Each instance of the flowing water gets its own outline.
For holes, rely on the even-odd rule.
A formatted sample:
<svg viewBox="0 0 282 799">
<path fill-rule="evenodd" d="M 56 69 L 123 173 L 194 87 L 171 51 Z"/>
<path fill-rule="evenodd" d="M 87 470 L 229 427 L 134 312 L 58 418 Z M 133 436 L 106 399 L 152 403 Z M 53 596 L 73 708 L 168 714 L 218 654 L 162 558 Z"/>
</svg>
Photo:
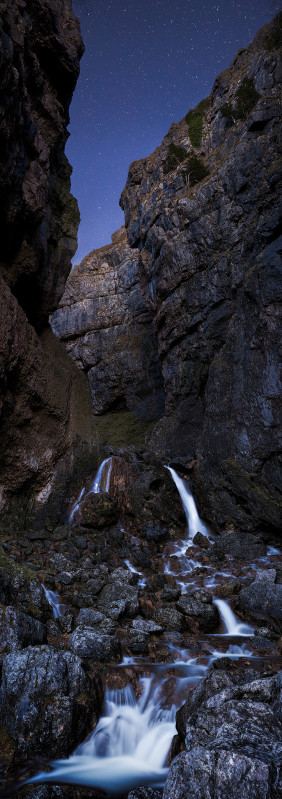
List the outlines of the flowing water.
<svg viewBox="0 0 282 799">
<path fill-rule="evenodd" d="M 64 615 L 66 611 L 66 606 L 60 602 L 60 598 L 58 593 L 51 590 L 47 590 L 43 583 L 41 583 L 42 588 L 44 592 L 46 598 L 49 604 L 52 607 L 54 619 Z"/>
<path fill-rule="evenodd" d="M 68 521 L 71 523 L 75 521 L 75 517 L 79 518 L 80 507 L 82 499 L 92 493 L 96 494 L 102 492 L 102 491 L 109 492 L 110 486 L 111 475 L 113 458 L 109 457 L 102 462 L 97 472 L 92 485 L 87 493 L 85 487 L 82 488 L 78 498 L 75 503 L 70 513 Z"/>
<path fill-rule="evenodd" d="M 103 713 L 93 733 L 68 759 L 53 762 L 52 771 L 42 772 L 32 778 L 32 782 L 61 783 L 100 788 L 112 794 L 126 793 L 135 786 L 163 786 L 168 772 L 167 761 L 171 741 L 175 732 L 175 711 L 187 699 L 187 691 L 196 685 L 216 658 L 226 657 L 235 660 L 244 657 L 254 657 L 244 639 L 249 638 L 254 634 L 253 628 L 239 621 L 226 601 L 215 597 L 213 601 L 219 611 L 224 631 L 217 634 L 219 650 L 212 645 L 213 636 L 203 635 L 196 652 L 180 646 L 172 641 L 174 633 L 170 634 L 165 642 L 169 655 L 169 662 L 151 663 L 144 658 L 124 656 L 122 663 L 115 668 L 121 669 L 131 666 L 144 667 L 144 675 L 139 684 L 138 701 L 131 686 L 116 691 L 106 690 Z M 177 582 L 183 592 L 197 584 L 197 578 L 193 579 L 193 570 L 201 568 L 202 574 L 206 573 L 205 585 L 216 585 L 217 576 L 230 578 L 231 572 L 215 572 L 212 566 L 204 566 L 188 556 L 196 532 L 200 531 L 210 538 L 208 529 L 199 517 L 194 499 L 186 484 L 171 467 L 167 467 L 179 491 L 187 520 L 188 537 L 177 544 L 165 563 L 165 573 L 175 574 Z M 110 490 L 112 459 L 108 457 L 100 466 L 89 493 Z M 58 595 L 41 585 L 56 617 L 62 613 Z M 131 572 L 139 574 L 139 585 L 144 585 L 146 580 L 127 558 L 125 564 Z M 172 700 L 166 700 L 166 688 L 173 672 L 174 683 Z M 72 518 L 77 511 L 85 490 L 84 488 L 71 513 Z M 228 637 L 236 638 L 236 643 L 228 641 Z"/>
</svg>

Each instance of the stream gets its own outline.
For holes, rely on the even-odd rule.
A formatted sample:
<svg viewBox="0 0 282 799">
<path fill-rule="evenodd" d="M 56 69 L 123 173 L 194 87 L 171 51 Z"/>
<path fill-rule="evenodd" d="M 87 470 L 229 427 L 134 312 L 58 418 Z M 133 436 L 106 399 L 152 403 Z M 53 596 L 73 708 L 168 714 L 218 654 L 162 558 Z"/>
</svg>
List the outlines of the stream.
<svg viewBox="0 0 282 799">
<path fill-rule="evenodd" d="M 138 699 L 131 685 L 116 690 L 106 689 L 102 715 L 95 729 L 88 739 L 78 747 L 68 759 L 53 761 L 51 772 L 42 771 L 31 778 L 30 782 L 37 783 L 67 784 L 99 788 L 113 794 L 125 793 L 137 785 L 163 787 L 168 771 L 168 756 L 172 739 L 176 732 L 175 723 L 176 710 L 181 706 L 187 697 L 187 691 L 198 683 L 215 660 L 222 657 L 234 660 L 255 657 L 249 643 L 254 633 L 253 627 L 240 621 L 236 616 L 227 601 L 216 596 L 216 587 L 221 579 L 230 580 L 232 576 L 232 563 L 229 571 L 218 571 L 217 565 L 204 565 L 188 555 L 196 533 L 200 532 L 212 542 L 211 534 L 199 516 L 195 502 L 186 482 L 171 467 L 166 466 L 179 492 L 187 521 L 187 537 L 167 547 L 164 572 L 173 576 L 183 596 L 192 588 L 198 587 L 198 580 L 193 571 L 200 569 L 200 588 L 214 588 L 213 604 L 217 607 L 222 622 L 217 633 L 202 634 L 193 649 L 179 647 L 177 635 L 169 634 L 163 642 L 169 651 L 168 662 L 151 662 L 141 655 L 137 657 L 124 655 L 121 664 L 111 668 L 124 669 L 130 666 L 144 672 L 139 679 Z M 89 492 L 97 493 L 110 490 L 112 459 L 108 458 L 101 465 Z M 43 586 L 43 590 L 56 618 L 65 612 L 58 595 Z M 71 511 L 69 521 L 79 517 L 81 500 L 86 495 L 83 488 Z M 138 583 L 142 588 L 146 583 L 146 577 L 126 559 L 125 566 L 138 576 Z M 168 691 L 173 670 L 173 691 Z M 268 557 L 278 552 L 269 548 Z"/>
</svg>

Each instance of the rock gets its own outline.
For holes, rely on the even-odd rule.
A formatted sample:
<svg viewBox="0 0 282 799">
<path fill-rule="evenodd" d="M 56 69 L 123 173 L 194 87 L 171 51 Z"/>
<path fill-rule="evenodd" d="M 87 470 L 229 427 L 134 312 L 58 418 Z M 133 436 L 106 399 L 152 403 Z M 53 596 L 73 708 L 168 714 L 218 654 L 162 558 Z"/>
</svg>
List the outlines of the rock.
<svg viewBox="0 0 282 799">
<path fill-rule="evenodd" d="M 97 608 L 102 612 L 104 611 L 106 615 L 113 619 L 117 619 L 124 615 L 131 617 L 133 617 L 137 615 L 139 611 L 139 591 L 138 586 L 133 586 L 122 580 L 117 580 L 114 582 L 109 583 L 102 588 L 97 601 Z"/>
<path fill-rule="evenodd" d="M 31 644 L 31 645 L 40 644 L 46 641 L 46 637 L 47 631 L 45 626 L 39 621 L 12 607 L 7 607 L 3 610 L 0 606 L 0 662 L 6 654 L 17 651 Z"/>
<path fill-rule="evenodd" d="M 277 585 L 265 579 L 257 579 L 252 583 L 240 591 L 240 604 L 241 608 L 249 613 L 253 618 L 257 619 L 266 620 L 270 626 L 281 628 L 282 622 L 282 585 Z"/>
<path fill-rule="evenodd" d="M 241 679 L 229 673 L 211 670 L 191 693 L 189 699 L 177 713 L 176 719 L 177 729 L 181 739 L 185 744 L 187 750 L 176 757 L 170 768 L 163 795 L 165 799 L 183 799 L 193 794 L 201 799 L 224 799 L 228 795 L 234 799 L 241 799 L 242 795 L 248 799 L 265 798 L 275 799 L 279 794 L 279 764 L 281 760 L 281 721 L 279 717 L 279 680 L 278 676 L 261 678 L 253 672 L 245 673 Z"/>
<path fill-rule="evenodd" d="M 260 536 L 255 536 L 250 534 L 246 535 L 246 534 L 229 530 L 225 530 L 216 537 L 213 553 L 213 558 L 223 559 L 227 555 L 231 555 L 235 558 L 241 560 L 255 559 L 266 554 L 266 547 Z"/>
<path fill-rule="evenodd" d="M 181 593 L 180 589 L 174 588 L 171 586 L 165 586 L 165 587 L 162 593 L 162 600 L 166 602 L 174 602 L 178 600 L 181 594 Z"/>
<path fill-rule="evenodd" d="M 1 130 L 0 182 L 1 247 L 0 292 L 0 312 L 1 452 L 0 456 L 1 518 L 7 529 L 31 524 L 35 529 L 45 524 L 47 514 L 54 525 L 67 508 L 69 497 L 78 478 L 84 477 L 91 461 L 95 460 L 94 430 L 87 384 L 48 326 L 48 316 L 60 300 L 75 250 L 79 216 L 77 204 L 70 192 L 71 169 L 64 152 L 67 137 L 68 109 L 79 72 L 79 62 L 83 49 L 79 25 L 70 5 L 63 0 L 45 0 L 40 4 L 32 2 L 26 13 L 20 0 L 12 0 L 2 8 L 0 102 Z"/>
<path fill-rule="evenodd" d="M 162 799 L 162 791 L 159 789 L 155 789 L 143 787 L 139 787 L 134 789 L 128 794 L 128 795 L 127 799 Z"/>
<path fill-rule="evenodd" d="M 202 548 L 206 549 L 210 547 L 210 542 L 208 538 L 203 533 L 199 532 L 197 532 L 193 539 L 193 544 Z"/>
<path fill-rule="evenodd" d="M 116 662 L 120 660 L 122 652 L 120 641 L 112 635 L 104 634 L 90 626 L 80 625 L 76 629 L 69 637 L 68 646 L 74 654 L 84 658 L 91 658 L 97 662 Z"/>
<path fill-rule="evenodd" d="M 101 414 L 112 408 L 133 411 L 140 418 L 150 419 L 159 417 L 163 411 L 163 394 L 161 372 L 157 357 L 156 341 L 151 323 L 152 314 L 144 301 L 138 278 L 138 250 L 132 250 L 128 244 L 125 229 L 123 227 L 112 236 L 112 244 L 90 253 L 71 274 L 59 307 L 52 316 L 51 325 L 57 336 L 65 340 L 67 349 L 80 368 L 85 369 L 89 383 L 94 413 Z"/>
<path fill-rule="evenodd" d="M 29 647 L 28 648 L 6 656 L 3 661 L 1 693 L 1 708 L 2 722 L 7 732 L 16 743 L 18 757 L 33 757 L 36 751 L 37 756 L 52 757 L 65 756 L 87 736 L 97 719 L 101 704 L 101 690 L 99 680 L 96 676 L 91 680 L 86 676 L 82 668 L 80 659 L 70 652 L 56 652 L 51 646 Z"/>
<path fill-rule="evenodd" d="M 132 628 L 138 630 L 139 630 L 150 633 L 151 634 L 160 634 L 163 632 L 163 628 L 153 620 L 147 619 L 137 618 L 133 620 L 132 624 Z"/>
<path fill-rule="evenodd" d="M 85 500 L 81 503 L 80 508 L 81 515 L 80 520 L 81 525 L 85 527 L 96 528 L 98 529 L 111 526 L 118 519 L 117 504 L 116 500 L 107 493 L 103 492 L 104 493 L 92 494 L 87 495 Z"/>
<path fill-rule="evenodd" d="M 148 645 L 150 637 L 149 633 L 139 629 L 133 629 L 129 631 L 129 647 L 132 652 L 138 654 L 147 654 L 149 650 L 148 649 Z"/>
<path fill-rule="evenodd" d="M 189 629 L 193 629 L 195 623 L 201 630 L 208 632 L 215 629 L 220 624 L 220 619 L 217 607 L 212 604 L 212 598 L 210 594 L 203 589 L 196 589 L 181 597 L 176 604 L 177 610 L 184 614 L 185 620 L 185 624 Z"/>
<path fill-rule="evenodd" d="M 157 543 L 166 539 L 168 535 L 168 530 L 159 526 L 154 526 L 156 527 L 148 527 L 147 531 L 146 532 L 146 538 L 150 541 Z"/>
<path fill-rule="evenodd" d="M 141 786 L 132 790 L 128 795 L 127 799 L 162 799 L 162 791 L 159 789 L 154 789 Z"/>
<path fill-rule="evenodd" d="M 112 619 L 107 618 L 104 614 L 91 608 L 82 608 L 79 612 L 76 622 L 76 626 L 86 627 L 93 627 L 98 630 L 108 635 L 114 634 L 115 630 L 115 625 Z"/>
<path fill-rule="evenodd" d="M 157 623 L 161 626 L 166 630 L 172 631 L 181 632 L 185 629 L 184 618 L 183 614 L 179 612 L 174 608 L 170 607 L 168 608 L 164 607 L 157 611 L 155 615 Z"/>
<path fill-rule="evenodd" d="M 194 796 L 198 799 L 224 799 L 228 796 L 232 799 L 265 799 L 269 796 L 275 798 L 275 793 L 269 793 L 270 785 L 275 789 L 275 776 L 272 780 L 271 766 L 255 758 L 250 758 L 237 752 L 209 750 L 198 747 L 189 752 L 183 752 L 175 758 L 170 769 L 163 793 L 163 799 L 185 799 L 189 796 Z"/>
</svg>

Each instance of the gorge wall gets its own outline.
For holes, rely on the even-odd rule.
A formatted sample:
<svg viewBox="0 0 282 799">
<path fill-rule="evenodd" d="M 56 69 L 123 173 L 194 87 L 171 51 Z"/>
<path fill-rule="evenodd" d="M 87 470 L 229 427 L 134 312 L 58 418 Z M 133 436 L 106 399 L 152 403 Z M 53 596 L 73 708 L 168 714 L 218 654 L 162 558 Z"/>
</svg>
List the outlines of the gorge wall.
<svg viewBox="0 0 282 799">
<path fill-rule="evenodd" d="M 79 61 L 83 51 L 79 22 L 73 14 L 70 0 L 12 0 L 0 5 L 1 20 L 0 59 L 0 209 L 1 215 L 0 294 L 0 504 L 2 519 L 8 517 L 11 524 L 22 524 L 33 516 L 40 522 L 41 509 L 49 500 L 51 516 L 58 514 L 70 489 L 73 470 L 82 471 L 93 451 L 93 428 L 86 381 L 68 357 L 48 326 L 48 315 L 56 307 L 62 293 L 76 247 L 76 237 L 79 218 L 77 203 L 70 193 L 71 168 L 64 153 L 67 131 L 69 105 L 79 72 Z"/>
<path fill-rule="evenodd" d="M 178 124 L 173 124 L 160 146 L 149 157 L 132 164 L 121 199 L 129 243 L 133 249 L 131 259 L 127 249 L 121 272 L 125 283 L 138 257 L 138 286 L 130 295 L 130 315 L 121 309 L 126 357 L 122 357 L 120 343 L 116 336 L 117 315 L 111 300 L 91 301 L 89 275 L 92 270 L 91 287 L 103 283 L 107 258 L 100 250 L 89 255 L 71 277 L 52 323 L 57 333 L 67 340 L 67 348 L 80 367 L 88 371 L 95 413 L 103 413 L 118 394 L 118 380 L 127 405 L 140 414 L 140 382 L 137 376 L 144 354 L 142 340 L 154 330 L 159 370 L 154 366 L 154 392 L 165 390 L 165 411 L 146 444 L 155 454 L 183 465 L 195 460 L 194 489 L 201 501 L 202 511 L 215 527 L 232 522 L 244 530 L 259 529 L 272 532 L 279 524 L 278 430 L 278 275 L 281 256 L 281 185 L 280 132 L 282 64 L 273 22 L 261 30 L 247 50 L 240 50 L 230 67 L 216 79 L 211 95 Z M 127 343 L 135 333 L 141 307 L 143 332 L 132 349 Z M 120 260 L 120 243 L 115 253 L 112 243 L 110 258 Z M 113 378 L 113 362 L 118 372 Z"/>
</svg>

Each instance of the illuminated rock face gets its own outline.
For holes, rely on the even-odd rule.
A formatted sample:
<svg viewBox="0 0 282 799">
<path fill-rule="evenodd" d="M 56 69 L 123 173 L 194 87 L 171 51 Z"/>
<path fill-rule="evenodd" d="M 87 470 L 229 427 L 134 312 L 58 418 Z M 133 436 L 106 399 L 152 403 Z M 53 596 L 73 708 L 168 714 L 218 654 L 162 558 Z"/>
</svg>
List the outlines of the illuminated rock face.
<svg viewBox="0 0 282 799">
<path fill-rule="evenodd" d="M 47 501 L 53 503 L 54 513 L 60 513 L 70 486 L 66 487 L 66 475 L 77 461 L 78 467 L 91 451 L 92 433 L 86 381 L 76 371 L 60 344 L 47 328 L 49 314 L 59 301 L 76 247 L 76 235 L 79 216 L 76 202 L 70 193 L 70 167 L 63 151 L 67 137 L 68 109 L 79 71 L 79 62 L 83 49 L 78 20 L 73 16 L 70 0 L 11 0 L 5 7 L 2 18 L 1 43 L 0 211 L 1 219 L 0 292 L 0 509 L 16 526 L 41 509 Z"/>
<path fill-rule="evenodd" d="M 155 429 L 151 442 L 154 451 L 173 457 L 187 456 L 198 460 L 198 490 L 204 515 L 222 525 L 232 520 L 243 529 L 271 529 L 278 525 L 277 407 L 278 403 L 278 276 L 282 245 L 279 200 L 281 193 L 281 170 L 279 166 L 279 98 L 281 91 L 281 55 L 278 49 L 266 47 L 267 27 L 260 31 L 248 49 L 239 52 L 231 66 L 217 78 L 208 103 L 204 107 L 202 144 L 193 148 L 186 119 L 172 127 L 160 146 L 152 155 L 131 165 L 126 186 L 121 198 L 129 242 L 139 249 L 139 277 L 143 296 L 153 316 L 165 393 L 166 414 Z M 209 171 L 205 178 L 191 187 L 189 160 L 170 166 L 168 157 L 173 144 L 186 150 L 188 159 L 193 151 Z M 229 119 L 221 111 L 226 104 L 236 112 L 238 89 L 246 78 L 258 93 L 253 107 L 243 118 Z"/>
<path fill-rule="evenodd" d="M 52 316 L 51 322 L 53 330 L 65 343 L 69 353 L 79 366 L 87 372 L 94 413 L 99 415 L 113 409 L 127 408 L 141 418 L 152 419 L 160 417 L 164 411 L 164 397 L 161 370 L 158 358 L 156 338 L 151 323 L 152 315 L 143 298 L 139 282 L 138 263 L 138 251 L 129 247 L 124 226 L 113 235 L 111 244 L 89 254 L 70 274 L 59 308 Z"/>
</svg>

